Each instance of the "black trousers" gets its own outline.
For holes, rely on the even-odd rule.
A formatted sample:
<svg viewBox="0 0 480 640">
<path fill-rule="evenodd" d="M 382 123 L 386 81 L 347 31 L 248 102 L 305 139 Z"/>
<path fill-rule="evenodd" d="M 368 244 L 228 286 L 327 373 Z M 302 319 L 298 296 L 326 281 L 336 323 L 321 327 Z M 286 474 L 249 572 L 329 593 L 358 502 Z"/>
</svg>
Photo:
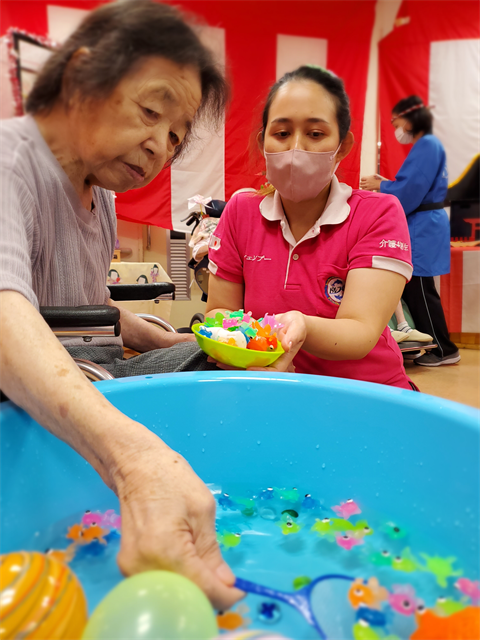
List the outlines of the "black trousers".
<svg viewBox="0 0 480 640">
<path fill-rule="evenodd" d="M 428 334 L 432 336 L 439 347 L 428 352 L 433 353 L 439 357 L 443 357 L 451 355 L 458 350 L 456 345 L 450 340 L 447 326 L 439 295 L 436 289 L 433 277 L 428 277 L 412 276 L 411 281 L 406 285 L 402 296 L 409 309 L 416 328 L 420 331 Z"/>
</svg>

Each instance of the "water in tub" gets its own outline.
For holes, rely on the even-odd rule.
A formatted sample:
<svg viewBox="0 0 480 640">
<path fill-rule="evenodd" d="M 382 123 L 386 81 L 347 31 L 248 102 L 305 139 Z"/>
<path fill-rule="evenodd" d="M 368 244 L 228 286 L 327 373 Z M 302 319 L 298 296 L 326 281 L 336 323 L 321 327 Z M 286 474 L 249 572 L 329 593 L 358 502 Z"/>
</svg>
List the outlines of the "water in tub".
<svg viewBox="0 0 480 640">
<path fill-rule="evenodd" d="M 467 549 L 445 548 L 440 540 L 428 538 L 417 529 L 414 521 L 396 521 L 394 504 L 389 514 L 376 513 L 374 496 L 338 496 L 329 488 L 322 492 L 316 487 L 254 487 L 244 484 L 225 486 L 210 484 L 209 488 L 217 501 L 217 538 L 225 558 L 237 576 L 272 589 L 295 594 L 308 592 L 308 585 L 320 576 L 331 575 L 342 576 L 319 581 L 309 594 L 311 609 L 321 631 L 316 631 L 294 607 L 272 597 L 250 594 L 230 612 L 220 612 L 217 618 L 220 630 L 257 629 L 273 631 L 300 640 L 324 637 L 337 640 L 352 638 L 359 640 L 427 638 L 434 625 L 452 625 L 452 637 L 469 637 L 455 634 L 455 625 L 464 629 L 478 622 L 479 575 L 472 574 L 478 565 Z M 121 537 L 121 522 L 118 517 L 118 504 L 97 504 L 92 495 L 92 504 L 78 506 L 78 511 L 54 523 L 47 530 L 35 532 L 31 547 L 40 550 L 69 548 L 70 565 L 80 579 L 87 595 L 90 611 L 122 578 L 116 563 Z"/>
</svg>

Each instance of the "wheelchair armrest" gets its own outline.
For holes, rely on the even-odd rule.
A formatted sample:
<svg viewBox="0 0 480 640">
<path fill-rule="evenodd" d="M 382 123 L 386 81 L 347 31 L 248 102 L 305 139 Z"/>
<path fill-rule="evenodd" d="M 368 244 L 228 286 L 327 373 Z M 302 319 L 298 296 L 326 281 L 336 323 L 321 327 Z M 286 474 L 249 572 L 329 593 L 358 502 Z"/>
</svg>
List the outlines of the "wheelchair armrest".
<svg viewBox="0 0 480 640">
<path fill-rule="evenodd" d="M 40 307 L 40 313 L 51 328 L 66 327 L 77 327 L 104 326 L 114 325 L 120 321 L 120 310 L 116 307 L 108 305 L 88 305 L 90 306 L 66 307 L 52 307 L 50 306 Z"/>
<path fill-rule="evenodd" d="M 175 284 L 168 282 L 159 282 L 161 283 L 138 284 L 124 284 L 108 285 L 112 301 L 126 301 L 153 300 L 161 298 L 168 299 L 175 299 Z"/>
<path fill-rule="evenodd" d="M 55 334 L 62 337 L 89 336 L 120 336 L 120 310 L 116 307 L 108 305 L 88 305 L 90 306 L 66 307 L 52 307 L 50 306 L 40 307 L 40 313 Z"/>
</svg>

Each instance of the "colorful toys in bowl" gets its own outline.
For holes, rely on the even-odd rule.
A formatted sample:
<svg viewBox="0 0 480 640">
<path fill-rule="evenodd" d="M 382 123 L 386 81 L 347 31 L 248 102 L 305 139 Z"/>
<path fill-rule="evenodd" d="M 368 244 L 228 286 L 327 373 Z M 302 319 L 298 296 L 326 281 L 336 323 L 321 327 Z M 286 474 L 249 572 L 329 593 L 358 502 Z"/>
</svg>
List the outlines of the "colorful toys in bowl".
<svg viewBox="0 0 480 640">
<path fill-rule="evenodd" d="M 277 334 L 282 325 L 276 321 L 275 316 L 267 314 L 258 321 L 252 318 L 250 314 L 240 310 L 227 314 L 217 313 L 215 318 L 207 318 L 203 324 L 194 324 L 192 328 L 201 349 L 218 362 L 240 368 L 259 367 L 266 367 L 275 362 L 284 352 Z"/>
<path fill-rule="evenodd" d="M 46 554 L 22 551 L 10 553 L 0 556 L 0 635 L 1 639 L 26 638 L 52 640 L 75 640 L 80 638 L 87 622 L 87 602 L 82 588 L 75 575 L 67 565 Z"/>
</svg>

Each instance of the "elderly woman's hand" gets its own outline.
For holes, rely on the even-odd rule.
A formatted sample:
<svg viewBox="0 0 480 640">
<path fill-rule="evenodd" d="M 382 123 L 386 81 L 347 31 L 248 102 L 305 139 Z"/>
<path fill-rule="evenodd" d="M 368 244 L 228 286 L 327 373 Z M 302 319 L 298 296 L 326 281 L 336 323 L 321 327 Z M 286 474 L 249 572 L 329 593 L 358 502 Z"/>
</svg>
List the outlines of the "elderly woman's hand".
<svg viewBox="0 0 480 640">
<path fill-rule="evenodd" d="M 232 572 L 221 556 L 215 533 L 215 500 L 205 485 L 196 475 L 183 457 L 172 450 L 153 434 L 147 434 L 129 454 L 113 474 L 117 492 L 120 500 L 122 520 L 122 537 L 118 563 L 121 570 L 126 576 L 147 570 L 160 569 L 178 572 L 195 582 L 206 594 L 217 609 L 230 608 L 244 594 L 232 586 L 235 578 Z"/>
</svg>

